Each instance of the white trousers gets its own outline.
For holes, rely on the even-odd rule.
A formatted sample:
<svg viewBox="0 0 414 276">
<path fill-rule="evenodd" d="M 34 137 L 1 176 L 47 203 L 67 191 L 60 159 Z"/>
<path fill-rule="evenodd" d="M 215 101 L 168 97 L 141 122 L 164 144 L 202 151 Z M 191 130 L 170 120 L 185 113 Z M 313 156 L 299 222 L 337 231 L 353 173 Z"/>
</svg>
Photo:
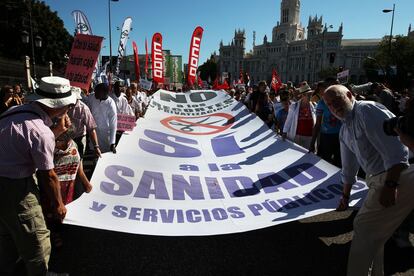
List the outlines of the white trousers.
<svg viewBox="0 0 414 276">
<path fill-rule="evenodd" d="M 371 276 L 384 275 L 383 268 L 384 246 L 385 242 L 391 237 L 394 232 L 414 208 L 414 166 L 411 166 L 402 172 L 399 181 L 397 201 L 395 205 L 387 208 L 383 207 L 379 202 L 381 193 L 386 177 L 386 172 L 366 179 L 369 190 L 366 198 L 354 221 L 354 233 L 348 261 L 347 275 L 352 276 L 367 276 L 371 269 Z"/>
</svg>

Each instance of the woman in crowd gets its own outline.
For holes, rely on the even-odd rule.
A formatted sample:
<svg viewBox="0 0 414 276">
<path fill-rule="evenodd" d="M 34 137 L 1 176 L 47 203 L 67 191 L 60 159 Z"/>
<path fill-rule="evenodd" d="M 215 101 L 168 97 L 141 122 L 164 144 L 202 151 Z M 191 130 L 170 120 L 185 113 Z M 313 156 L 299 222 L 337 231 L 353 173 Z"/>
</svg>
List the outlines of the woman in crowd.
<svg viewBox="0 0 414 276">
<path fill-rule="evenodd" d="M 140 116 L 141 113 L 142 115 L 142 103 L 140 103 L 135 99 L 137 98 L 133 97 L 132 89 L 133 88 L 129 87 L 125 90 L 125 95 L 127 99 L 128 103 L 132 110 L 137 120 Z"/>
<path fill-rule="evenodd" d="M 22 104 L 22 100 L 20 98 L 14 91 L 12 86 L 6 85 L 1 88 L 0 93 L 1 104 L 0 105 L 0 114 L 1 114 L 13 106 L 20 105 Z"/>
<path fill-rule="evenodd" d="M 289 97 L 281 97 L 281 102 L 282 108 L 279 109 L 276 114 L 276 125 L 275 129 L 277 133 L 282 134 L 283 130 L 288 114 L 290 103 Z"/>
<path fill-rule="evenodd" d="M 271 128 L 274 122 L 274 115 L 273 104 L 271 101 L 267 92 L 263 93 L 260 93 L 258 96 L 255 108 L 255 114 L 265 122 L 268 127 Z"/>
<path fill-rule="evenodd" d="M 310 102 L 310 98 L 312 91 L 308 84 L 305 82 L 298 90 L 297 94 L 300 99 L 295 103 L 290 106 L 287 118 L 284 127 L 282 136 L 284 140 L 286 137 L 290 140 L 295 142 L 305 148 L 308 149 L 311 143 L 313 130 L 314 125 L 316 121 L 315 108 L 314 104 Z"/>
<path fill-rule="evenodd" d="M 78 176 L 83 186 L 86 193 L 88 193 L 92 190 L 92 186 L 84 172 L 81 158 L 80 157 L 76 143 L 71 138 L 70 130 L 69 130 L 59 136 L 56 140 L 56 144 L 54 154 L 54 163 L 55 167 L 54 170 L 58 177 L 60 184 L 62 200 L 65 206 L 74 200 L 74 190 L 76 177 Z M 51 232 L 51 236 L 52 244 L 57 248 L 62 246 L 63 244 L 60 233 L 61 233 L 61 224 L 60 220 L 56 220 L 52 215 L 50 202 L 44 200 L 42 206 L 48 227 Z M 66 120 L 70 121 L 69 117 L 66 115 L 60 120 Z"/>
</svg>

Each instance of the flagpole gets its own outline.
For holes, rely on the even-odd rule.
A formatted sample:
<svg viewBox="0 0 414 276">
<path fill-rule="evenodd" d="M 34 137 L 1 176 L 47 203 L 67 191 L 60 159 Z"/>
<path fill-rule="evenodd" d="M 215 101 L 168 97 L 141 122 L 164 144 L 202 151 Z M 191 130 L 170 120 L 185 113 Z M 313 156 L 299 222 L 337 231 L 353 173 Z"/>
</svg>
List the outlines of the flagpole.
<svg viewBox="0 0 414 276">
<path fill-rule="evenodd" d="M 108 10 L 109 24 L 108 29 L 109 27 L 109 41 L 110 59 L 109 57 L 110 63 L 110 69 L 112 73 L 112 42 L 111 35 L 112 37 L 111 30 L 111 6 L 110 4 L 111 0 L 108 0 Z"/>
</svg>

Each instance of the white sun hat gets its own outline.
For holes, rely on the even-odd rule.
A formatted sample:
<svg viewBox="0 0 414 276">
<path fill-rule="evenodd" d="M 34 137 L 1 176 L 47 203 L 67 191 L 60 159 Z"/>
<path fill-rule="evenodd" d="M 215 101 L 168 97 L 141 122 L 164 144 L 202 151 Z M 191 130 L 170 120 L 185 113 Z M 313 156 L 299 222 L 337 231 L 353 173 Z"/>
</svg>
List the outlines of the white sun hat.
<svg viewBox="0 0 414 276">
<path fill-rule="evenodd" d="M 71 89 L 72 93 L 75 94 L 77 99 L 79 100 L 83 99 L 82 98 L 81 94 L 82 92 L 81 88 L 74 86 L 72 86 Z"/>
<path fill-rule="evenodd" d="M 38 87 L 33 94 L 27 96 L 27 101 L 35 101 L 40 103 L 48 107 L 53 108 L 60 108 L 71 104 L 75 104 L 77 99 L 77 95 L 71 91 L 70 80 L 61 77 L 51 76 L 47 77 L 43 77 L 40 81 Z"/>
</svg>

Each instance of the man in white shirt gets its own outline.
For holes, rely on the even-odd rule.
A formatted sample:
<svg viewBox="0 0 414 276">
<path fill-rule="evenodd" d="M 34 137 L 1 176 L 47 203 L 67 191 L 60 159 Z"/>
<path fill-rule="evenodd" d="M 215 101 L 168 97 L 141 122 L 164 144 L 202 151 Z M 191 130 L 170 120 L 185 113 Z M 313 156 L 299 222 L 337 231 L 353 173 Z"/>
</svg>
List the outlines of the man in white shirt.
<svg viewBox="0 0 414 276">
<path fill-rule="evenodd" d="M 99 83 L 95 88 L 95 92 L 90 94 L 88 97 L 88 105 L 91 111 L 97 125 L 96 131 L 98 138 L 98 143 L 100 147 L 102 153 L 110 151 L 116 154 L 116 149 L 115 144 L 116 140 L 117 118 L 117 109 L 116 105 L 114 101 L 111 97 L 108 97 L 109 93 L 109 89 L 107 85 L 103 83 Z"/>
<path fill-rule="evenodd" d="M 114 100 L 116 106 L 117 114 L 121 114 L 134 115 L 133 111 L 129 105 L 125 95 L 122 91 L 121 88 L 123 88 L 120 81 L 117 81 L 114 83 L 113 92 L 110 97 Z"/>
<path fill-rule="evenodd" d="M 122 91 L 124 88 L 120 81 L 116 81 L 113 88 L 113 92 L 111 96 L 115 103 L 117 111 L 117 114 L 123 114 L 135 116 L 134 112 L 129 104 L 127 99 L 125 95 Z M 118 145 L 118 143 L 124 131 L 117 131 L 116 134 L 116 143 L 114 144 Z"/>
<path fill-rule="evenodd" d="M 132 82 L 130 87 L 132 91 L 131 90 L 133 98 L 135 99 L 138 104 L 140 108 L 140 110 L 139 114 L 142 118 L 144 110 L 145 106 L 144 101 L 144 96 L 141 91 L 139 91 L 138 87 L 138 83 L 136 82 Z"/>
</svg>

